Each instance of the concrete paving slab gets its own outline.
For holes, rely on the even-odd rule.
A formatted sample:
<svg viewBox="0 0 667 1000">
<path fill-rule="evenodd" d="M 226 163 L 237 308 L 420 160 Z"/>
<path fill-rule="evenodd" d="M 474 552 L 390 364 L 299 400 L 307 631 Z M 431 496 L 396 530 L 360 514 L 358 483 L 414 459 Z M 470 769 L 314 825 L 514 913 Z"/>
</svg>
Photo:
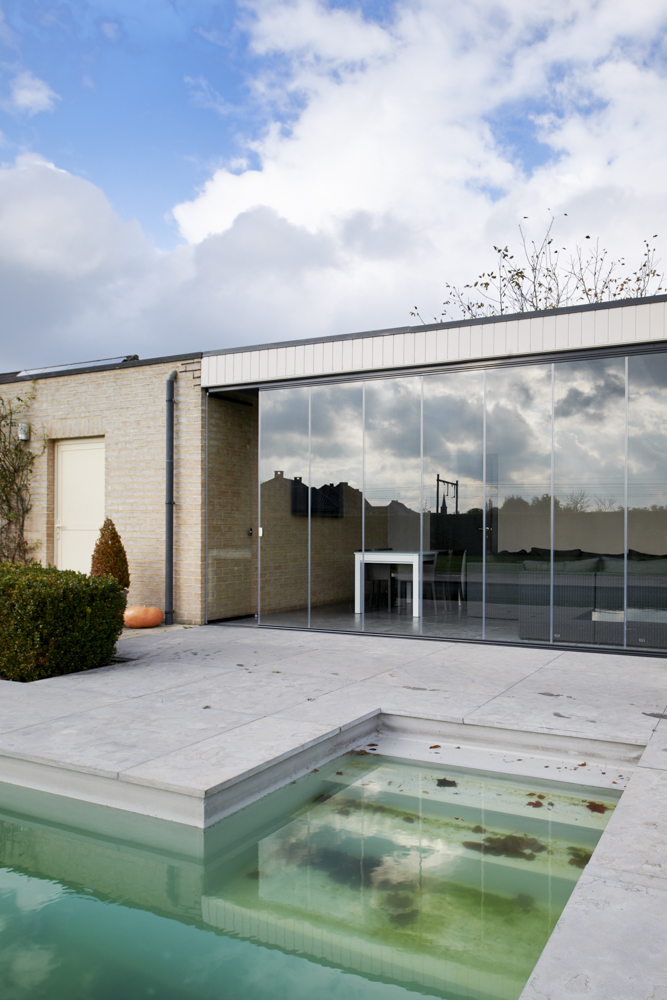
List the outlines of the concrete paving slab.
<svg viewBox="0 0 667 1000">
<path fill-rule="evenodd" d="M 667 772 L 638 766 L 631 776 L 621 801 L 606 828 L 604 836 L 595 851 L 589 869 L 601 872 L 604 868 L 606 876 L 611 871 L 667 879 L 667 845 L 665 835 L 667 828 Z"/>
<path fill-rule="evenodd" d="M 665 927 L 667 923 L 667 885 L 664 879 L 654 878 L 631 882 L 621 881 L 613 876 L 603 878 L 585 873 L 581 877 L 529 981 L 521 995 L 521 1000 L 570 1000 L 574 997 L 584 997 L 588 1000 L 662 1000 L 667 999 L 667 967 L 665 961 Z"/>
<path fill-rule="evenodd" d="M 653 713 L 662 713 L 667 687 L 667 661 L 663 658 L 631 658 L 610 654 L 566 652 L 471 714 L 466 721 L 489 725 L 503 725 L 519 729 L 526 728 L 577 734 L 600 739 L 618 739 L 647 744 L 657 723 Z"/>
<path fill-rule="evenodd" d="M 200 681 L 210 676 L 214 677 L 238 670 L 237 666 L 228 664 L 223 665 L 204 659 L 173 663 L 166 659 L 139 659 L 130 662 L 110 665 L 89 672 L 65 675 L 48 679 L 48 690 L 64 700 L 70 696 L 78 697 L 83 693 L 97 696 L 101 703 L 106 694 L 107 700 L 137 697 Z"/>
<path fill-rule="evenodd" d="M 181 695 L 164 694 L 120 701 L 86 712 L 67 715 L 55 720 L 25 727 L 0 735 L 0 753 L 28 760 L 73 768 L 89 773 L 114 776 L 121 770 L 246 723 L 248 716 L 218 705 L 207 710 L 201 697 L 187 705 Z"/>
<path fill-rule="evenodd" d="M 56 689 L 49 683 L 39 682 L 28 684 L 16 682 L 0 682 L 0 734 L 24 727 L 28 724 L 47 722 L 77 712 L 85 712 L 91 709 L 122 700 L 122 695 L 113 691 L 93 690 L 87 686 L 73 692 L 61 692 Z"/>
<path fill-rule="evenodd" d="M 246 722 L 229 734 L 223 733 L 196 743 L 137 766 L 126 768 L 121 776 L 125 780 L 175 790 L 184 789 L 210 793 L 242 775 L 249 775 L 269 761 L 274 761 L 313 744 L 336 730 L 328 725 L 308 722 L 296 723 L 292 720 L 270 718 Z"/>
<path fill-rule="evenodd" d="M 652 734 L 645 751 L 640 762 L 640 766 L 663 770 L 667 770 L 667 707 L 663 713 L 659 713 L 661 717 L 657 722 L 656 728 Z"/>
</svg>

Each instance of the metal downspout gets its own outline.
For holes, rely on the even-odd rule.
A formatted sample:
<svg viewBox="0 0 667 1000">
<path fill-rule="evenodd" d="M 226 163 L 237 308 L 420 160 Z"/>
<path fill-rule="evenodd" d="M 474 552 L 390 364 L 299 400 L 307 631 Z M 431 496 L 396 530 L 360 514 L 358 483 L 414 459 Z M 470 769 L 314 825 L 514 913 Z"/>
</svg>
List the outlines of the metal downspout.
<svg viewBox="0 0 667 1000">
<path fill-rule="evenodd" d="M 166 384 L 166 453 L 165 478 L 165 624 L 173 624 L 174 609 L 173 604 L 173 556 L 174 490 L 174 385 L 179 373 L 175 370 L 168 373 Z"/>
</svg>

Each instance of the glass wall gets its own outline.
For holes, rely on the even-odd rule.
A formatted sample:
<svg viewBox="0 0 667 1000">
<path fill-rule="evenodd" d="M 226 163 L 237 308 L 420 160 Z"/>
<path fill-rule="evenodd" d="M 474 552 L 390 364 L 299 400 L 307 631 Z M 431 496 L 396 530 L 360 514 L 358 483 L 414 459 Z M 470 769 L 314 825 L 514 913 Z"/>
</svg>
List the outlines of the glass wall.
<svg viewBox="0 0 667 1000">
<path fill-rule="evenodd" d="M 420 634 L 420 594 L 415 584 L 415 553 L 419 558 L 424 547 L 422 540 L 421 439 L 421 402 L 422 378 L 413 378 L 373 380 L 365 385 L 364 458 L 364 509 L 365 513 L 363 565 L 364 599 L 360 604 L 364 630 L 408 634 Z"/>
<path fill-rule="evenodd" d="M 484 370 L 447 369 L 439 373 L 260 391 L 260 623 L 476 640 L 660 649 L 667 647 L 667 353 L 624 357 L 583 356 L 576 360 L 494 367 Z"/>
<path fill-rule="evenodd" d="M 363 386 L 359 383 L 314 386 L 311 391 L 310 527 L 311 531 L 310 573 L 311 577 L 310 606 L 310 624 L 317 628 L 348 628 L 355 623 L 354 608 L 355 553 L 362 548 L 363 460 Z"/>
<path fill-rule="evenodd" d="M 259 462 L 259 516 L 262 533 L 259 549 L 259 622 L 308 627 L 310 582 L 309 535 L 310 401 L 311 389 L 298 387 L 260 395 Z"/>
<path fill-rule="evenodd" d="M 433 566 L 425 564 L 422 634 L 474 639 L 483 639 L 482 582 L 484 525 L 483 444 L 484 381 L 479 372 L 447 372 L 423 379 L 423 456 L 425 536 L 428 541 L 426 546 L 434 555 Z"/>
<path fill-rule="evenodd" d="M 627 507 L 626 616 L 626 645 L 631 648 L 667 648 L 667 354 L 633 356 L 627 359 L 628 417 Z"/>
</svg>

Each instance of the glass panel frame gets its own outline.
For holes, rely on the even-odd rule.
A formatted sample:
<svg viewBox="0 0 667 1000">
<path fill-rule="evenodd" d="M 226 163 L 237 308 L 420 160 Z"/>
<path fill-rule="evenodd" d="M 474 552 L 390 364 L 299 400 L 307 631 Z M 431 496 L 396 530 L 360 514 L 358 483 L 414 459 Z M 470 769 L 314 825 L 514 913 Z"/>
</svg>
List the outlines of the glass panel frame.
<svg viewBox="0 0 667 1000">
<path fill-rule="evenodd" d="M 303 391 L 308 397 L 307 442 L 298 461 L 307 466 L 307 593 L 303 602 L 306 621 L 290 621 L 291 626 L 329 629 L 321 614 L 313 621 L 314 566 L 313 540 L 325 525 L 312 515 L 321 490 L 347 486 L 337 464 L 313 467 L 313 401 L 319 392 L 361 393 L 361 435 L 356 441 L 355 475 L 360 477 L 361 525 L 360 545 L 364 595 L 358 615 L 336 624 L 336 630 L 431 636 L 447 639 L 590 648 L 651 650 L 667 648 L 667 476 L 662 473 L 662 456 L 667 466 L 667 435 L 661 436 L 661 411 L 667 404 L 667 352 L 616 353 L 592 351 L 551 360 L 517 358 L 517 364 L 448 368 L 436 371 L 313 383 L 307 386 L 259 388 L 260 401 L 267 392 Z M 482 488 L 481 636 L 430 623 L 426 557 L 433 547 L 433 490 L 435 456 L 429 427 L 430 389 L 439 380 L 450 380 L 456 391 L 466 378 L 483 383 Z M 530 507 L 540 499 L 540 538 L 526 554 L 540 550 L 540 634 L 495 635 L 498 595 L 493 574 L 495 557 L 526 548 L 503 543 L 503 513 L 509 531 L 507 500 L 518 496 Z M 541 433 L 539 484 L 526 481 L 518 492 L 510 487 L 520 472 L 514 471 L 504 486 L 493 456 L 509 443 L 493 444 L 498 433 L 497 386 L 540 369 L 542 374 L 541 420 L 551 407 L 550 449 L 546 422 Z M 397 487 L 388 502 L 401 505 L 407 531 L 418 514 L 416 541 L 400 549 L 413 552 L 423 571 L 420 611 L 405 627 L 392 623 L 393 600 L 405 600 L 414 572 L 412 565 L 398 564 L 371 581 L 366 550 L 396 548 L 378 537 L 374 518 L 381 490 Z M 455 486 L 461 489 L 461 475 L 444 464 L 437 477 L 437 508 L 442 488 L 448 516 Z M 376 405 L 383 387 L 390 388 L 381 419 L 399 429 L 380 438 Z M 665 368 L 665 385 L 646 383 L 653 354 Z M 650 566 L 664 559 L 664 580 L 649 582 Z M 405 455 L 399 438 L 407 421 L 412 438 Z M 415 421 L 405 419 L 405 392 L 415 407 Z M 382 622 L 377 616 L 378 593 L 389 603 Z M 650 431 L 653 458 L 641 442 Z M 646 541 L 651 532 L 665 542 Z M 645 375 L 640 387 L 638 373 L 643 364 Z M 452 423 L 454 435 L 460 438 L 462 430 Z M 512 581 L 503 581 L 509 595 Z M 649 609 L 654 617 L 640 616 Z"/>
</svg>

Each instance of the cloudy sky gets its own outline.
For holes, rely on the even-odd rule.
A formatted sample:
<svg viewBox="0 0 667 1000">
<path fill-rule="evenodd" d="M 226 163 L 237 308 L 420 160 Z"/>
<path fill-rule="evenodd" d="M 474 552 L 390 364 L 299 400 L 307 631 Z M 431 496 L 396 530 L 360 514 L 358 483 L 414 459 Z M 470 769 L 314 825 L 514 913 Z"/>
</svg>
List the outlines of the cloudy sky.
<svg viewBox="0 0 667 1000">
<path fill-rule="evenodd" d="M 612 252 L 637 261 L 643 239 L 656 233 L 663 258 L 667 165 L 667 0 L 379 0 L 8 0 L 2 0 L 0 31 L 0 284 L 2 312 L 0 371 L 136 352 L 142 357 L 410 324 L 415 304 L 427 320 L 440 313 L 446 282 L 464 282 L 492 263 L 491 245 L 515 242 L 519 220 L 538 236 L 554 213 L 558 241 L 570 248 L 587 235 L 599 236 Z"/>
</svg>

